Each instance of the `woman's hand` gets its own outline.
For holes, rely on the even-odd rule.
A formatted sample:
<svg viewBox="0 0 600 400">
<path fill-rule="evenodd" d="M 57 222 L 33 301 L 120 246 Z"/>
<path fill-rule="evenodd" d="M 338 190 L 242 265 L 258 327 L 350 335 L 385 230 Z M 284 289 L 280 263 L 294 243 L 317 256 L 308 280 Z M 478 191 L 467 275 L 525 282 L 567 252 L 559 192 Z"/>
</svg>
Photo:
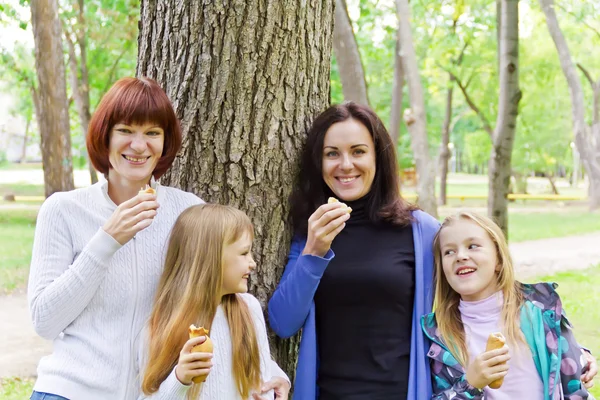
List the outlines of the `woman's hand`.
<svg viewBox="0 0 600 400">
<path fill-rule="evenodd" d="M 326 255 L 330 248 L 332 242 L 345 226 L 345 222 L 350 218 L 350 209 L 344 203 L 338 202 L 321 205 L 311 216 L 308 221 L 308 231 L 306 244 L 302 254 L 308 254 L 322 257 Z"/>
<path fill-rule="evenodd" d="M 192 352 L 192 348 L 205 342 L 206 340 L 206 336 L 200 336 L 188 340 L 185 344 L 181 351 L 178 363 L 175 370 L 176 377 L 184 385 L 192 385 L 192 379 L 196 377 L 209 374 L 212 366 L 211 360 L 214 354 L 210 353 L 198 352 Z"/>
<path fill-rule="evenodd" d="M 508 352 L 508 348 L 505 344 L 502 348 L 484 352 L 477 356 L 470 364 L 467 369 L 466 375 L 466 379 L 470 385 L 476 388 L 481 389 L 487 386 L 492 382 L 505 376 L 508 371 L 508 365 L 505 363 L 511 358 Z"/>
<path fill-rule="evenodd" d="M 598 371 L 598 367 L 596 358 L 591 354 L 583 349 L 585 360 L 586 358 L 587 364 L 586 373 L 581 376 L 581 380 L 587 390 L 594 386 L 593 380 L 596 375 Z"/>
<path fill-rule="evenodd" d="M 123 245 L 133 238 L 138 232 L 148 227 L 152 222 L 157 213 L 159 205 L 156 200 L 156 195 L 144 193 L 137 195 L 131 199 L 120 204 L 103 226 L 103 230 L 114 238 L 118 242 Z"/>
</svg>

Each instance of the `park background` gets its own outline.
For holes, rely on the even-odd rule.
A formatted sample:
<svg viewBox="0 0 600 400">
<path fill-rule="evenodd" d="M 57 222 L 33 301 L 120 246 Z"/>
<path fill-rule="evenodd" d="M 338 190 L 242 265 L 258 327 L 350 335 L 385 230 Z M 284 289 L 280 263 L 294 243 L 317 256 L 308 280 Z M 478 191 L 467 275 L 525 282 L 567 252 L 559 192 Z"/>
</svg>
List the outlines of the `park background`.
<svg viewBox="0 0 600 400">
<path fill-rule="evenodd" d="M 600 0 L 497 0 L 364 0 L 270 1 L 160 2 L 129 0 L 0 1 L 0 313 L 6 323 L 0 346 L 0 399 L 26 399 L 34 382 L 35 362 L 51 348 L 36 338 L 28 322 L 25 292 L 37 211 L 44 198 L 54 192 L 85 186 L 100 178 L 86 161 L 84 131 L 100 98 L 117 78 L 144 74 L 159 80 L 173 101 L 184 126 L 188 148 L 203 147 L 200 152 L 186 151 L 165 179 L 170 184 L 196 193 L 206 200 L 231 204 L 246 210 L 258 227 L 258 257 L 262 278 L 253 281 L 253 291 L 265 303 L 281 272 L 290 234 L 284 222 L 288 208 L 284 201 L 291 187 L 299 148 L 310 119 L 329 104 L 350 99 L 371 106 L 383 120 L 397 145 L 403 195 L 440 219 L 463 207 L 489 214 L 500 222 L 509 237 L 519 277 L 527 281 L 556 281 L 579 341 L 599 354 L 600 335 L 600 250 L 600 183 L 600 74 Z M 34 33 L 31 8 L 54 10 L 54 15 L 37 20 L 37 32 L 58 32 L 51 47 Z M 280 357 L 291 345 L 274 341 Z M 49 78 L 58 88 L 59 92 L 47 92 Z M 50 129 L 48 121 L 60 121 L 62 127 Z M 39 105 L 45 99 L 54 99 L 52 106 Z"/>
</svg>

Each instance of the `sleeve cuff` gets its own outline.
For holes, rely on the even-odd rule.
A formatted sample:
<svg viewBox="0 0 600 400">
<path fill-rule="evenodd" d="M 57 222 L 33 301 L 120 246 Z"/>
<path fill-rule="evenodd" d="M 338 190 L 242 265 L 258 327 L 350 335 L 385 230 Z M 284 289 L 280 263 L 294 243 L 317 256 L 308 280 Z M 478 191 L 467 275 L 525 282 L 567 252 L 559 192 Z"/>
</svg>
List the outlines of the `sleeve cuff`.
<svg viewBox="0 0 600 400">
<path fill-rule="evenodd" d="M 335 254 L 330 248 L 324 257 L 308 254 L 300 256 L 299 261 L 301 261 L 306 270 L 311 274 L 320 278 L 323 274 L 330 261 L 335 257 Z"/>
<path fill-rule="evenodd" d="M 279 377 L 285 380 L 289 384 L 291 389 L 291 382 L 289 378 L 285 372 L 281 369 L 275 360 L 271 360 L 271 371 L 272 377 Z"/>
<path fill-rule="evenodd" d="M 83 251 L 86 251 L 95 258 L 102 261 L 105 261 L 111 258 L 122 246 L 121 244 L 117 242 L 114 238 L 107 233 L 101 228 L 99 228 L 95 235 L 92 238 Z"/>
<path fill-rule="evenodd" d="M 183 399 L 192 385 L 185 385 L 179 381 L 177 377 L 176 378 L 175 367 L 169 375 L 161 385 L 159 389 L 161 393 L 161 398 L 174 399 Z"/>
</svg>

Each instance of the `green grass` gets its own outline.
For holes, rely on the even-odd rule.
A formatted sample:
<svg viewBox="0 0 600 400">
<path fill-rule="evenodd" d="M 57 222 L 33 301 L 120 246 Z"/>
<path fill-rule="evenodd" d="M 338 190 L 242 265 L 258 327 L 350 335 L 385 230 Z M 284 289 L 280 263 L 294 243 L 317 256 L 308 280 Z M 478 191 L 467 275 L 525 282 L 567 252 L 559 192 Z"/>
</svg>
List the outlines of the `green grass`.
<svg viewBox="0 0 600 400">
<path fill-rule="evenodd" d="M 34 379 L 30 378 L 20 378 L 17 377 L 13 378 L 0 378 L 0 399 L 5 400 L 19 400 L 28 399 L 33 391 Z"/>
<path fill-rule="evenodd" d="M 10 292 L 16 288 L 25 286 L 28 274 L 32 248 L 34 233 L 35 220 L 37 211 L 33 210 L 1 210 L 0 215 L 0 246 L 0 294 Z"/>
<path fill-rule="evenodd" d="M 40 163 L 15 163 L 7 162 L 5 163 L 1 163 L 0 166 L 0 170 L 41 170 L 42 168 L 42 164 Z"/>
<path fill-rule="evenodd" d="M 563 237 L 600 231 L 600 214 L 581 211 L 572 212 L 566 211 L 555 213 L 546 212 L 540 213 L 529 213 L 521 212 L 509 214 L 509 238 L 511 242 L 557 237 Z"/>
<path fill-rule="evenodd" d="M 600 292 L 597 287 L 600 287 L 600 264 L 596 267 L 581 271 L 571 271 L 543 277 L 537 280 L 551 282 L 555 282 L 559 284 L 558 291 L 562 300 L 563 306 L 567 313 L 568 318 L 574 327 L 574 332 L 578 342 L 582 345 L 590 349 L 597 359 L 600 353 L 600 309 L 597 304 L 600 304 Z M 591 389 L 591 393 L 598 399 L 600 399 L 600 378 L 596 377 L 596 385 Z M 535 282 L 535 280 L 529 280 L 529 282 Z"/>
<path fill-rule="evenodd" d="M 23 183 L 12 183 L 10 184 L 0 184 L 0 198 L 7 194 L 11 194 L 21 196 L 44 196 L 44 185 L 38 185 Z"/>
</svg>

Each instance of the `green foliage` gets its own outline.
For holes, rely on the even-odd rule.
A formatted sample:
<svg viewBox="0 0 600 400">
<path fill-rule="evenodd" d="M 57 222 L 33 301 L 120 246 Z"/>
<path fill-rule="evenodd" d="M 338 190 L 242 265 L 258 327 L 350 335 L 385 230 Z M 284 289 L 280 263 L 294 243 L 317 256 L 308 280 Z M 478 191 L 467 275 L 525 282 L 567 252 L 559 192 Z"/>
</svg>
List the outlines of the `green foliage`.
<svg viewBox="0 0 600 400">
<path fill-rule="evenodd" d="M 0 378 L 0 399 L 7 400 L 19 400 L 26 399 L 30 397 L 33 390 L 34 379 L 30 378 L 21 378 L 15 377 L 13 378 Z"/>
</svg>

